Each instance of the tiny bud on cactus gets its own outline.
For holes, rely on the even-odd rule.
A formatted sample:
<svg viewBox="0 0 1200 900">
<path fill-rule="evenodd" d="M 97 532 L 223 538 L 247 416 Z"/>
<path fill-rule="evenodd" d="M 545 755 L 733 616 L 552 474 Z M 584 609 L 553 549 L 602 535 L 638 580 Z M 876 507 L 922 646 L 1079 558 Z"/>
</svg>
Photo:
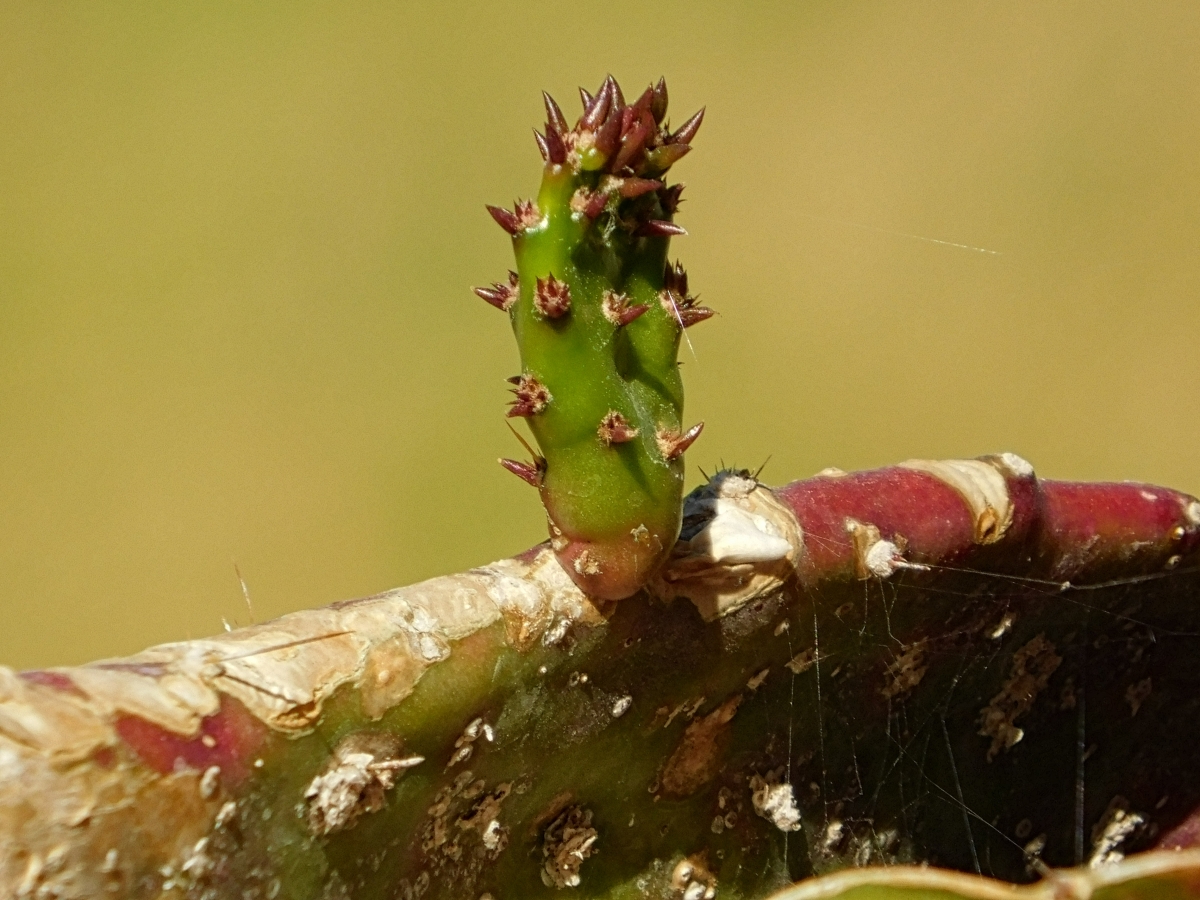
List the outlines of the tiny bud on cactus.
<svg viewBox="0 0 1200 900">
<path fill-rule="evenodd" d="M 659 429 L 656 433 L 656 443 L 664 459 L 673 461 L 681 457 L 700 435 L 705 424 L 701 421 L 682 434 L 676 429 Z"/>
<path fill-rule="evenodd" d="M 490 205 L 487 205 L 486 208 L 496 222 L 507 232 L 511 235 L 516 235 L 521 229 L 521 223 L 519 218 L 512 212 L 504 208 Z"/>
<path fill-rule="evenodd" d="M 666 185 L 667 169 L 688 151 L 703 114 L 697 114 L 672 135 L 666 127 L 667 88 L 661 80 L 627 104 L 619 85 L 610 75 L 594 95 L 581 89 L 582 115 L 571 129 L 557 102 L 545 94 L 546 126 L 536 137 L 545 165 L 537 200 L 518 203 L 513 211 L 488 207 L 494 218 L 512 235 L 520 279 L 476 291 L 489 303 L 508 310 L 520 350 L 523 375 L 515 377 L 509 416 L 524 418 L 540 448 L 533 464 L 504 459 L 503 466 L 538 487 L 548 514 L 554 551 L 572 579 L 589 594 L 604 599 L 621 599 L 639 590 L 666 559 L 680 531 L 684 452 L 699 434 L 700 426 L 682 431 L 682 386 L 676 357 L 683 328 L 712 314 L 689 297 L 683 268 L 667 264 L 669 238 L 686 232 L 673 221 L 682 185 Z"/>
<path fill-rule="evenodd" d="M 559 318 L 564 315 L 570 310 L 571 300 L 570 288 L 566 283 L 558 281 L 552 273 L 544 279 L 538 277 L 534 301 L 535 308 L 540 315 L 546 318 L 553 319 Z"/>
<path fill-rule="evenodd" d="M 560 108 L 556 102 L 548 92 L 543 91 L 542 94 L 547 114 L 548 121 L 560 135 L 566 133 L 569 129 L 568 124 Z"/>
<path fill-rule="evenodd" d="M 668 104 L 668 93 L 665 79 L 660 77 L 658 82 L 653 89 L 653 98 L 651 104 L 651 111 L 656 123 L 661 124 L 666 112 Z"/>
<path fill-rule="evenodd" d="M 610 115 L 596 135 L 594 141 L 594 146 L 598 152 L 608 158 L 617 149 L 620 138 L 621 126 L 621 115 Z"/>
<path fill-rule="evenodd" d="M 649 304 L 632 305 L 626 295 L 606 290 L 602 300 L 602 312 L 607 320 L 618 327 L 626 325 L 635 320 L 643 314 L 650 308 Z"/>
<path fill-rule="evenodd" d="M 673 144 L 690 144 L 701 126 L 706 109 L 702 108 L 689 119 L 671 136 L 667 142 Z"/>
<path fill-rule="evenodd" d="M 556 165 L 560 165 L 566 161 L 567 150 L 561 132 L 549 121 L 546 126 L 545 140 L 547 148 L 547 162 Z"/>
<path fill-rule="evenodd" d="M 677 262 L 673 268 L 668 266 L 664 276 L 664 288 L 659 295 L 659 302 L 676 321 L 680 328 L 687 328 L 714 315 L 714 311 L 706 307 L 696 305 L 698 299 L 688 294 L 687 275 L 681 264 Z"/>
<path fill-rule="evenodd" d="M 621 180 L 618 188 L 620 195 L 624 198 L 631 199 L 662 188 L 662 182 L 652 179 L 632 177 Z"/>
<path fill-rule="evenodd" d="M 681 236 L 687 234 L 686 230 L 680 226 L 668 221 L 650 219 L 642 223 L 634 234 L 637 236 L 672 236 L 677 235 Z"/>
<path fill-rule="evenodd" d="M 540 466 L 508 458 L 499 458 L 499 462 L 503 467 L 534 487 L 540 487 L 542 471 Z"/>
<path fill-rule="evenodd" d="M 490 288 L 477 287 L 472 289 L 476 294 L 493 306 L 505 312 L 509 311 L 519 296 L 519 284 L 517 272 L 510 271 L 508 283 L 495 282 Z"/>
<path fill-rule="evenodd" d="M 536 205 L 533 201 L 525 200 L 527 201 L 518 201 L 515 206 L 516 217 L 520 227 L 522 230 L 536 227 L 540 222 L 540 214 Z"/>
<path fill-rule="evenodd" d="M 639 432 L 637 428 L 631 426 L 622 414 L 616 411 L 609 411 L 602 420 L 598 428 L 598 435 L 601 441 L 607 446 L 625 443 L 632 440 L 638 436 Z"/>
<path fill-rule="evenodd" d="M 515 387 L 511 392 L 516 396 L 508 413 L 508 417 L 528 417 L 542 412 L 552 398 L 545 386 L 534 377 L 523 375 L 508 379 Z"/>
</svg>

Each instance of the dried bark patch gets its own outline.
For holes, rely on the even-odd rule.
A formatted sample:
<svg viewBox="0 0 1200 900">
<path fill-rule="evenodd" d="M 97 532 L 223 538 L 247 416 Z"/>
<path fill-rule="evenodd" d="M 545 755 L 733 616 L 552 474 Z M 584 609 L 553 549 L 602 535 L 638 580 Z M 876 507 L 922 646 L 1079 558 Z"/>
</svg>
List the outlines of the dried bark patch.
<svg viewBox="0 0 1200 900">
<path fill-rule="evenodd" d="M 987 756 L 989 762 L 1002 750 L 1008 750 L 1024 738 L 1024 731 L 1015 724 L 1016 720 L 1027 713 L 1032 707 L 1038 696 L 1046 687 L 1051 676 L 1062 662 L 1062 657 L 1058 655 L 1053 644 L 1046 639 L 1044 634 L 1039 634 L 1016 651 L 1013 656 L 1010 674 L 1002 689 L 981 712 L 979 735 L 993 738 Z"/>
<path fill-rule="evenodd" d="M 324 836 L 352 827 L 362 815 L 378 811 L 386 805 L 386 795 L 406 769 L 423 762 L 423 758 L 418 756 L 400 757 L 400 739 L 388 734 L 368 733 L 348 736 L 339 744 L 323 773 L 313 778 L 303 793 L 308 805 L 307 820 L 310 832 L 316 836 Z"/>
<path fill-rule="evenodd" d="M 689 724 L 679 744 L 668 760 L 661 776 L 661 787 L 664 794 L 682 798 L 690 795 L 712 779 L 717 773 L 728 736 L 729 726 L 741 702 L 741 695 L 734 695 L 715 710 Z"/>
</svg>

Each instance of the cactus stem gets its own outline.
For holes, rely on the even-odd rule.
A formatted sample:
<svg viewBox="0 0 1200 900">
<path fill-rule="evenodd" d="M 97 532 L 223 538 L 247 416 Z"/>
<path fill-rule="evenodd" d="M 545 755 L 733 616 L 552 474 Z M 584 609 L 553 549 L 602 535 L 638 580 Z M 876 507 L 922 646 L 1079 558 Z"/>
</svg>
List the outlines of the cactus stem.
<svg viewBox="0 0 1200 900">
<path fill-rule="evenodd" d="M 534 487 L 540 487 L 544 469 L 542 465 L 528 463 L 508 458 L 501 458 L 497 461 L 507 470 L 518 476 L 527 483 Z"/>
<path fill-rule="evenodd" d="M 560 107 L 548 92 L 543 91 L 543 97 L 548 120 L 560 134 L 564 134 L 570 129 Z"/>
<path fill-rule="evenodd" d="M 597 431 L 600 440 L 607 446 L 624 443 L 634 439 L 639 433 L 639 429 L 631 426 L 622 414 L 614 410 L 610 410 L 602 419 Z"/>
<path fill-rule="evenodd" d="M 671 222 L 653 219 L 649 219 L 640 225 L 634 232 L 635 236 L 644 237 L 659 237 L 682 236 L 687 235 L 687 231 L 683 227 Z"/>
<path fill-rule="evenodd" d="M 569 286 L 564 282 L 560 281 L 551 274 L 544 279 L 538 277 L 534 299 L 534 307 L 541 316 L 548 319 L 558 319 L 569 311 L 571 303 L 571 294 Z"/>
<path fill-rule="evenodd" d="M 668 139 L 668 143 L 673 143 L 690 144 L 701 126 L 705 112 L 705 108 L 702 108 L 690 118 L 675 132 Z"/>
<path fill-rule="evenodd" d="M 629 299 L 626 295 L 607 290 L 603 296 L 602 311 L 606 319 L 617 327 L 622 327 L 635 320 L 649 309 L 649 305 L 645 304 L 630 305 Z"/>
<path fill-rule="evenodd" d="M 522 283 L 509 313 L 522 358 L 505 422 L 525 418 L 539 448 L 532 471 L 526 463 L 512 470 L 529 479 L 537 478 L 558 558 L 573 581 L 590 596 L 615 601 L 633 595 L 663 563 L 680 533 L 683 454 L 700 429 L 684 433 L 680 418 L 683 394 L 677 354 L 687 326 L 712 314 L 689 297 L 682 266 L 665 267 L 669 238 L 687 232 L 673 221 L 681 186 L 667 186 L 667 172 L 691 147 L 687 141 L 668 142 L 666 82 L 651 83 L 629 106 L 611 74 L 594 94 L 581 89 L 582 115 L 570 129 L 559 105 L 545 94 L 546 124 L 534 132 L 545 161 L 536 206 L 526 201 L 495 215 L 513 235 Z M 480 295 L 495 304 L 509 298 L 497 285 Z M 699 121 L 696 116 L 681 130 L 685 138 L 694 133 Z M 591 565 L 580 565 L 586 549 Z"/>
<path fill-rule="evenodd" d="M 676 429 L 662 428 L 658 429 L 655 436 L 658 447 L 664 459 L 672 461 L 680 457 L 695 441 L 700 435 L 704 426 L 704 422 L 700 422 L 681 434 Z"/>
<path fill-rule="evenodd" d="M 527 375 L 518 375 L 507 380 L 516 386 L 510 391 L 516 396 L 507 415 L 511 417 L 527 417 L 538 414 L 543 411 L 552 398 L 547 388 L 536 377 Z"/>
<path fill-rule="evenodd" d="M 496 282 L 490 288 L 478 287 L 473 288 L 474 293 L 495 307 L 505 312 L 509 311 L 518 298 L 519 294 L 519 281 L 517 273 L 510 270 L 508 283 Z"/>
</svg>

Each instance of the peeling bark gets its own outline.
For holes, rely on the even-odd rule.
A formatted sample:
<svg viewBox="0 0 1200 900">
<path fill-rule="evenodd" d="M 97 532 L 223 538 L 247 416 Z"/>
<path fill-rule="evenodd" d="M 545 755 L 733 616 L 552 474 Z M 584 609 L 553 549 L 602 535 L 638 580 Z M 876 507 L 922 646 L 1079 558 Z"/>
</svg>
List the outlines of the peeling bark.
<svg viewBox="0 0 1200 900">
<path fill-rule="evenodd" d="M 0 669 L 0 895 L 19 897 L 542 897 L 570 887 L 578 896 L 761 897 L 791 881 L 850 866 L 924 862 L 1021 881 L 1044 869 L 1155 847 L 1193 847 L 1200 832 L 1200 743 L 1194 739 L 1200 680 L 1191 659 L 1200 627 L 1200 501 L 1161 487 L 1040 481 L 1022 459 L 1009 454 L 977 460 L 910 463 L 856 475 L 830 471 L 770 492 L 743 473 L 723 473 L 688 499 L 681 539 L 649 591 L 615 604 L 586 598 L 543 545 L 516 558 L 371 597 L 298 613 L 212 639 L 162 645 L 127 659 L 23 673 Z"/>
</svg>

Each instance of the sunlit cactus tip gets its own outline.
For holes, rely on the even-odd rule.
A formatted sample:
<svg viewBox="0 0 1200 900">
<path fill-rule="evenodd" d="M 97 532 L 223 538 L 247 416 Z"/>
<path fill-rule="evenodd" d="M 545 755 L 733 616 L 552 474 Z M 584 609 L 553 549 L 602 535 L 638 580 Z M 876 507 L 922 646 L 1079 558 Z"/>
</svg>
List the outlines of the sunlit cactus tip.
<svg viewBox="0 0 1200 900">
<path fill-rule="evenodd" d="M 635 593 L 664 561 L 679 533 L 685 452 L 702 427 L 682 422 L 683 393 L 677 359 L 682 330 L 713 315 L 689 294 L 683 266 L 667 262 L 669 240 L 687 232 L 673 221 L 683 185 L 666 185 L 667 170 L 689 151 L 704 114 L 702 109 L 673 131 L 667 123 L 667 87 L 661 79 L 629 104 L 611 75 L 594 95 L 582 90 L 583 112 L 572 128 L 555 100 L 545 93 L 546 125 L 534 135 L 545 166 L 537 199 L 517 202 L 512 210 L 488 205 L 491 216 L 512 236 L 518 271 L 475 293 L 509 315 L 519 348 L 522 372 L 510 379 L 514 396 L 508 415 L 525 419 L 538 445 L 532 462 L 501 460 L 503 466 L 539 488 L 548 516 L 552 544 L 559 561 L 582 590 L 599 599 L 618 600 Z"/>
</svg>

